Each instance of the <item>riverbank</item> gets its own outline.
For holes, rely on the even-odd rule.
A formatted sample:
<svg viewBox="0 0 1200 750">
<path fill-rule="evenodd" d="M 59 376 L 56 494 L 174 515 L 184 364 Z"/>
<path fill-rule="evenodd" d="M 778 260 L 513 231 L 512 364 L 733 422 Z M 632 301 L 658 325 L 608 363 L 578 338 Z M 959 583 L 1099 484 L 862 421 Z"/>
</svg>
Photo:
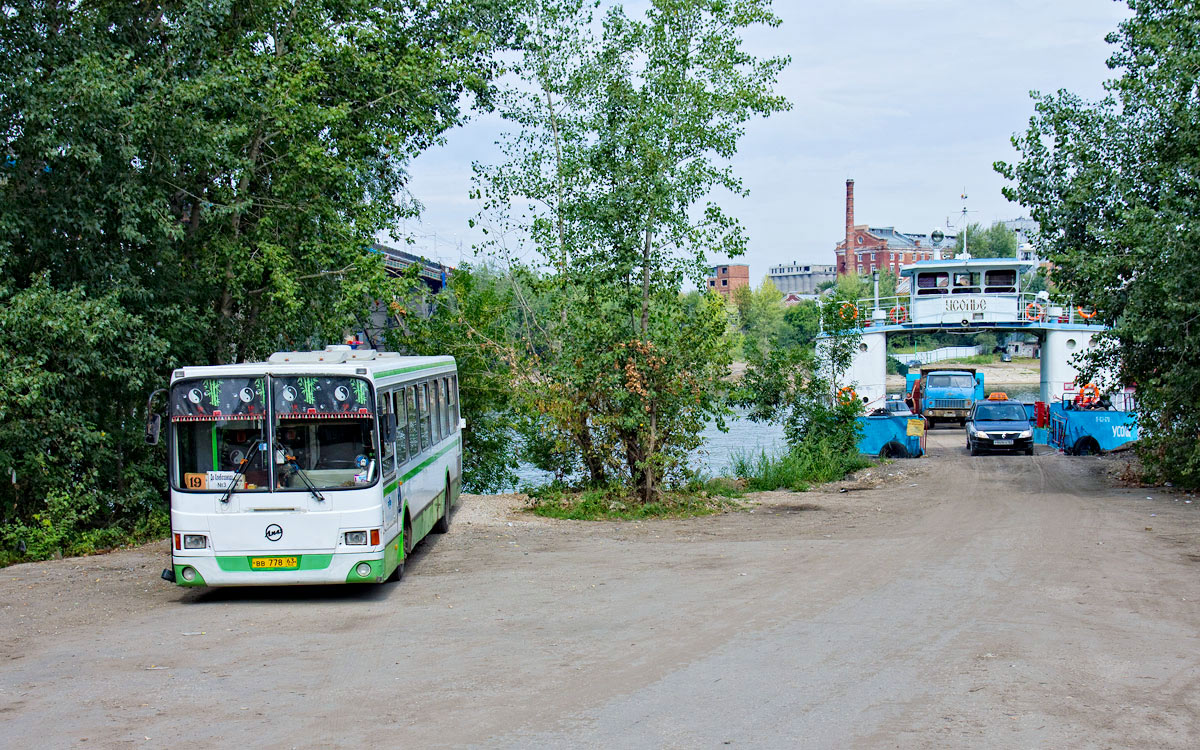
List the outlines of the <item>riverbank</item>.
<svg viewBox="0 0 1200 750">
<path fill-rule="evenodd" d="M 1023 359 L 1010 362 L 998 362 L 980 365 L 976 364 L 967 364 L 959 365 L 951 361 L 936 364 L 943 364 L 948 367 L 961 366 L 973 367 L 978 372 L 983 372 L 985 384 L 1026 385 L 1036 385 L 1041 383 L 1040 361 L 1033 359 Z M 886 384 L 889 390 L 903 388 L 905 381 L 905 376 L 897 374 L 888 374 Z"/>
<path fill-rule="evenodd" d="M 1035 359 L 1020 359 L 1012 362 L 998 362 L 981 365 L 960 365 L 974 367 L 977 371 L 984 372 L 985 383 L 1024 385 L 1035 385 L 1041 383 L 1040 361 Z M 747 366 L 746 362 L 733 362 L 730 369 L 729 381 L 736 382 L 744 376 Z M 886 382 L 888 389 L 903 387 L 905 378 L 898 374 L 888 374 Z M 949 361 L 941 364 L 955 367 L 955 362 Z M 904 355 L 891 355 L 900 358 Z"/>
</svg>

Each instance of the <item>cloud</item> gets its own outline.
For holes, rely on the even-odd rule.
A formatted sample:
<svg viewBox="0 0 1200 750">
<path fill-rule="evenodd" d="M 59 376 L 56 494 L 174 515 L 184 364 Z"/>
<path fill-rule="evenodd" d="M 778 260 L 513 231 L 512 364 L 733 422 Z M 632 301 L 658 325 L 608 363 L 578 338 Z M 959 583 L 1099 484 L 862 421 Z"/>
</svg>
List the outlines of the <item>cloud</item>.
<svg viewBox="0 0 1200 750">
<path fill-rule="evenodd" d="M 768 266 L 787 261 L 831 263 L 833 246 L 843 233 L 844 179 L 856 179 L 856 218 L 860 223 L 895 226 L 906 231 L 928 231 L 962 208 L 958 197 L 965 186 L 969 196 L 970 220 L 985 222 L 1018 216 L 1022 208 L 1007 203 L 999 193 L 1004 181 L 992 170 L 993 161 L 1013 158 L 1009 139 L 1014 131 L 1023 130 L 1033 110 L 1028 91 L 1066 88 L 1087 97 L 1100 97 L 1104 80 L 1112 75 L 1104 65 L 1112 50 L 1103 39 L 1129 11 L 1120 3 L 1097 0 L 1012 0 L 986 3 L 957 0 L 845 0 L 839 3 L 777 2 L 774 7 L 785 23 L 778 29 L 756 29 L 746 35 L 746 47 L 759 56 L 790 54 L 793 63 L 782 74 L 778 90 L 794 103 L 792 111 L 749 123 L 733 166 L 752 194 L 747 200 L 720 194 L 717 199 L 748 227 L 751 277 L 760 278 Z M 494 144 L 502 125 L 489 115 L 449 135 L 446 144 L 418 158 L 412 166 L 412 193 L 426 205 L 423 230 L 470 238 L 467 221 L 477 209 L 468 199 L 471 160 L 492 161 L 500 158 Z"/>
</svg>

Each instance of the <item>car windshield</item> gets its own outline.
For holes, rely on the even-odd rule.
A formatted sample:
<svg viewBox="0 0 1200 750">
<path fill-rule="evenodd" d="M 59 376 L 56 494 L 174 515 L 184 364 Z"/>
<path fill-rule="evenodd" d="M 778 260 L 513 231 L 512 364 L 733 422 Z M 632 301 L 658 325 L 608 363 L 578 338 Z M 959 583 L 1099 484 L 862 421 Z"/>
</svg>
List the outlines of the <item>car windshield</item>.
<svg viewBox="0 0 1200 750">
<path fill-rule="evenodd" d="M 976 407 L 975 421 L 1028 421 L 1024 407 L 1017 404 L 982 404 Z"/>
<path fill-rule="evenodd" d="M 927 377 L 927 388 L 953 388 L 970 389 L 974 387 L 974 378 L 968 373 L 953 373 L 949 374 L 932 374 Z"/>
<path fill-rule="evenodd" d="M 379 475 L 375 451 L 375 427 L 370 390 L 366 382 L 358 378 L 302 376 L 272 378 L 272 388 L 275 411 L 274 433 L 278 451 L 295 458 L 280 465 L 277 455 L 276 488 L 283 490 L 308 491 L 310 484 L 317 489 L 330 489 L 362 487 L 373 483 Z"/>
</svg>

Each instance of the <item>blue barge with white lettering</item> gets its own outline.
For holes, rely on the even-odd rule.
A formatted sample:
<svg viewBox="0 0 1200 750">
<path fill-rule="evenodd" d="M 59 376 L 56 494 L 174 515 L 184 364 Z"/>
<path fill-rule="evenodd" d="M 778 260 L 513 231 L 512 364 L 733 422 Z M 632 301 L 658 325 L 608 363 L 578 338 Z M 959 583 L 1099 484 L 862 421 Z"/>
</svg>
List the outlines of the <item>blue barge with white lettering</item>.
<svg viewBox="0 0 1200 750">
<path fill-rule="evenodd" d="M 902 414 L 864 416 L 858 418 L 859 432 L 858 451 L 862 454 L 887 458 L 916 458 L 925 454 L 925 420 L 906 411 Z"/>
<path fill-rule="evenodd" d="M 1067 399 L 1049 405 L 1049 445 L 1069 455 L 1092 455 L 1117 450 L 1138 439 L 1138 429 L 1132 394 L 1120 393 L 1097 403 L 1094 408 L 1081 407 L 1073 400 Z"/>
</svg>

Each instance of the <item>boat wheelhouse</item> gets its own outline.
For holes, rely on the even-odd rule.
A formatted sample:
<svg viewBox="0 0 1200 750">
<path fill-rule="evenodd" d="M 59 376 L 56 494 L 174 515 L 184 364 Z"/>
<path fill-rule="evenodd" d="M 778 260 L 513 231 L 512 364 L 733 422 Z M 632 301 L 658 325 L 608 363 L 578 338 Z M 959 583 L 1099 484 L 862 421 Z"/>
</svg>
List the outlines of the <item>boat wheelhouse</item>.
<svg viewBox="0 0 1200 750">
<path fill-rule="evenodd" d="M 1014 323 L 1048 315 L 1047 305 L 1039 302 L 1035 295 L 1025 293 L 1021 286 L 1023 276 L 1037 266 L 1034 262 L 1003 259 L 926 260 L 901 269 L 901 278 L 909 281 L 908 321 L 917 324 L 950 325 L 968 326 L 981 323 Z"/>
</svg>

